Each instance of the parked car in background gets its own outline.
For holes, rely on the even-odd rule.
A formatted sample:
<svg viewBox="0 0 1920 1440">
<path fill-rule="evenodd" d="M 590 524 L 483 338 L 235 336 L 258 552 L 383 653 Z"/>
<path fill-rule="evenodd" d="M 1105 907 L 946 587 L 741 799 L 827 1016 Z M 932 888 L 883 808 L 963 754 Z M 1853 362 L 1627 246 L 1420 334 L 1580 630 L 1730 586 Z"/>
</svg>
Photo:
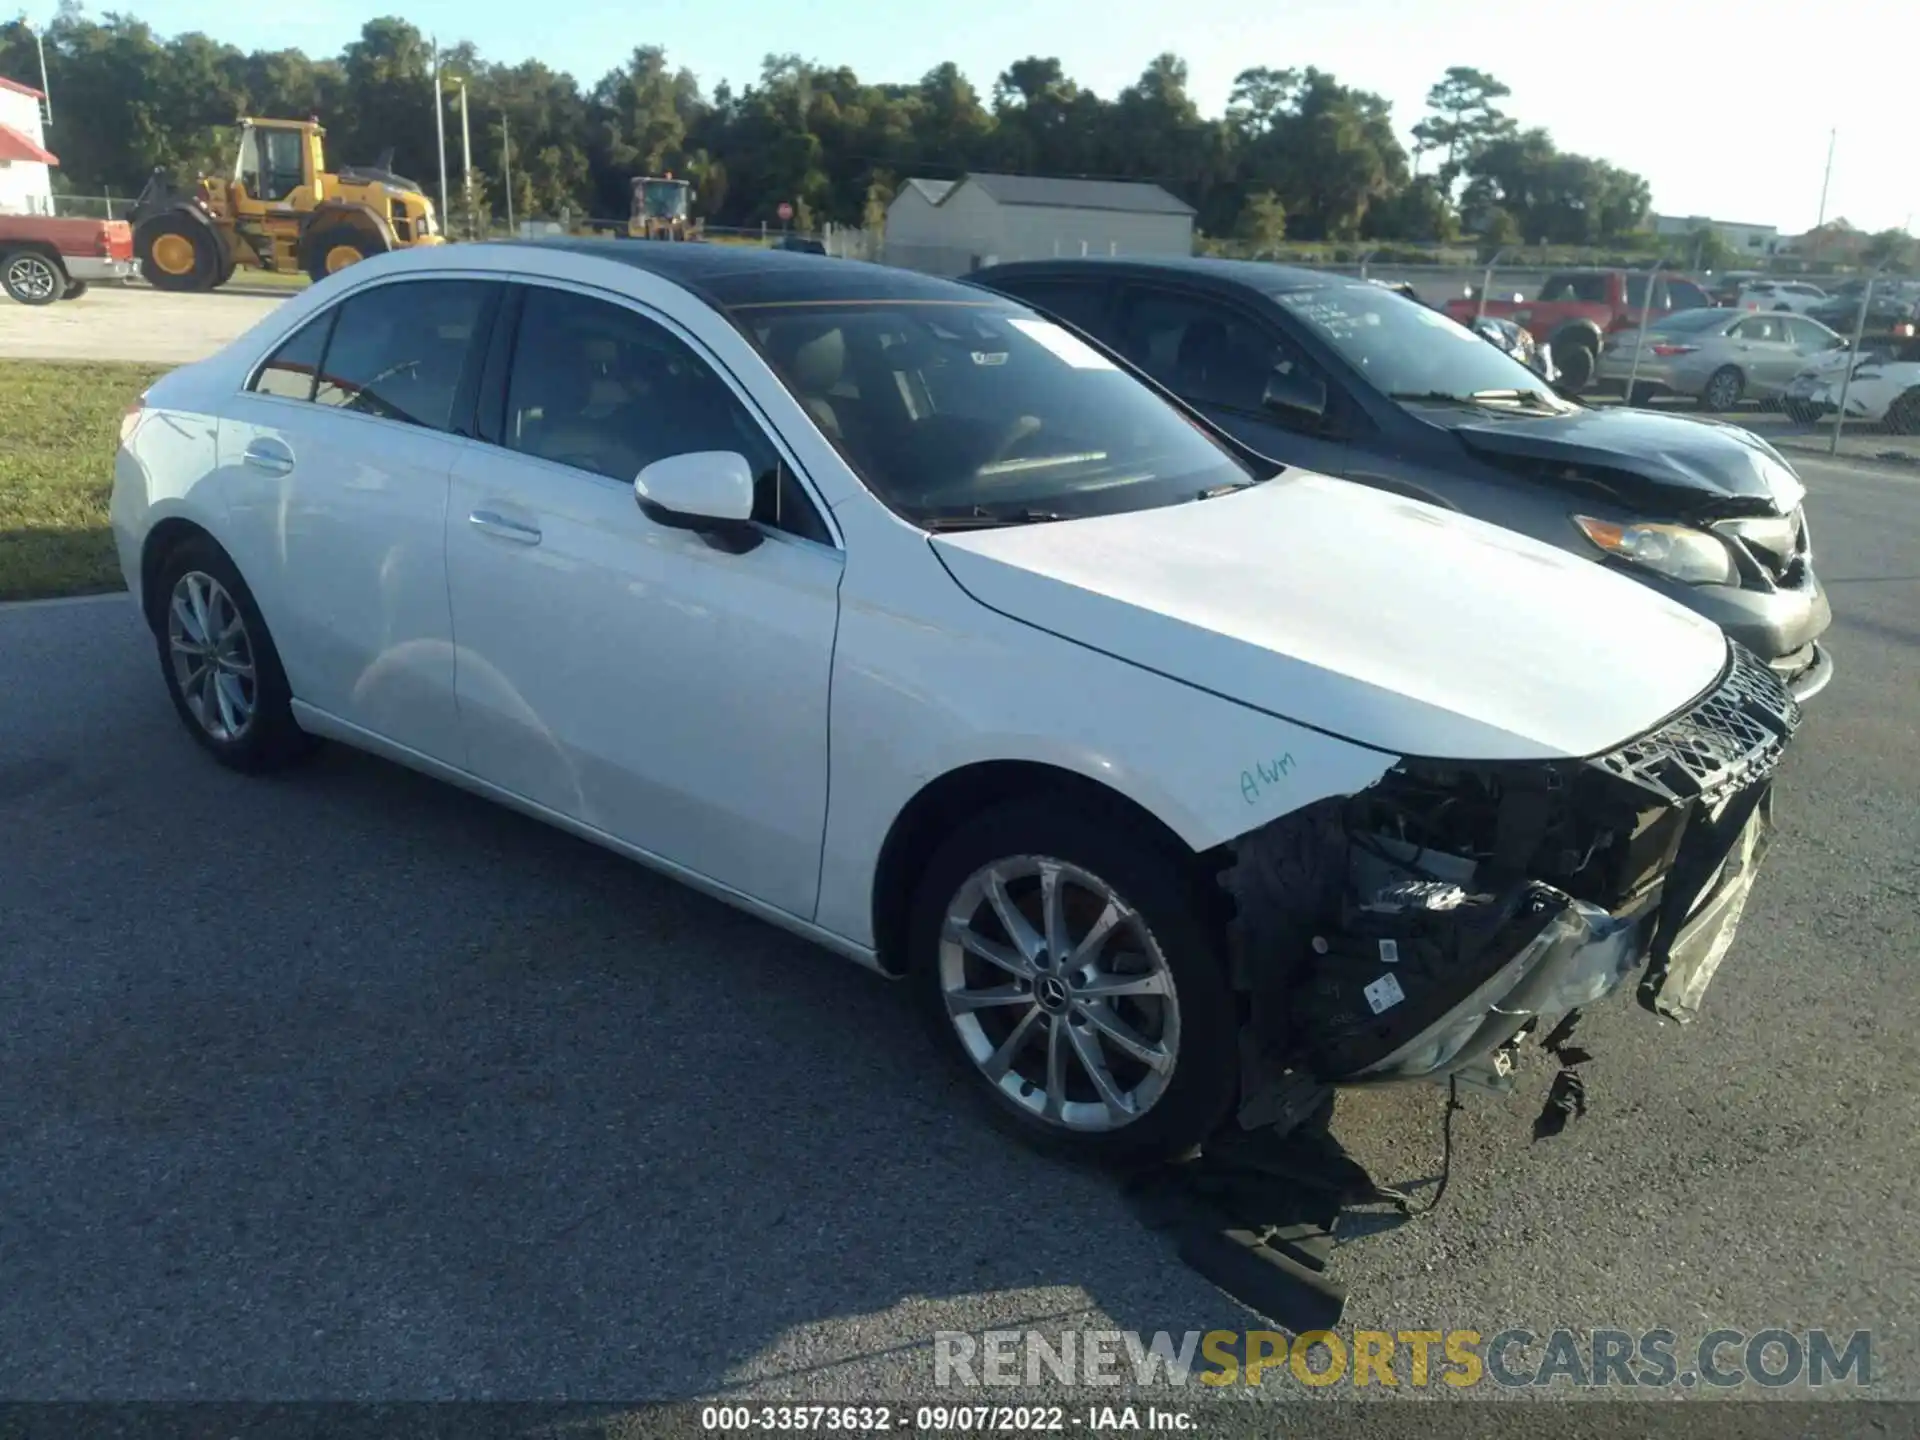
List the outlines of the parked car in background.
<svg viewBox="0 0 1920 1440">
<path fill-rule="evenodd" d="M 1749 282 L 1741 287 L 1733 302 L 1734 308 L 1750 310 L 1785 311 L 1803 313 L 1831 298 L 1826 291 L 1805 282 L 1764 279 Z"/>
<path fill-rule="evenodd" d="M 1480 316 L 1471 321 L 1471 327 L 1484 338 L 1526 365 L 1551 384 L 1558 380 L 1558 372 L 1547 349 L 1536 341 L 1528 331 L 1511 321 L 1489 316 Z M 1417 303 L 1428 304 L 1410 283 L 1375 280 L 1374 283 Z"/>
<path fill-rule="evenodd" d="M 1769 401 L 1780 397 L 1792 381 L 1813 359 L 1846 348 L 1848 340 L 1810 318 L 1790 314 L 1713 308 L 1675 312 L 1648 323 L 1643 344 L 1639 329 L 1618 331 L 1607 340 L 1601 356 L 1596 383 L 1603 388 L 1623 390 L 1632 382 L 1631 402 L 1638 405 L 1661 393 L 1691 397 L 1708 411 L 1732 411 L 1744 400 Z"/>
<path fill-rule="evenodd" d="M 1874 285 L 1870 300 L 1866 300 L 1866 285 L 1864 281 L 1851 282 L 1836 289 L 1832 297 L 1808 309 L 1807 314 L 1839 333 L 1850 336 L 1859 328 L 1866 335 L 1879 336 L 1913 334 L 1920 319 L 1920 289 L 1895 280 L 1884 280 Z M 1864 324 L 1862 320 L 1863 299 L 1866 310 Z"/>
<path fill-rule="evenodd" d="M 1908 338 L 1872 347 L 1857 357 L 1843 352 L 1829 361 L 1808 367 L 1790 383 L 1781 406 L 1796 423 L 1808 424 L 1839 412 L 1843 391 L 1847 418 L 1881 425 L 1891 433 L 1906 435 L 1920 434 L 1920 338 Z"/>
<path fill-rule="evenodd" d="M 1550 351 L 1564 387 L 1577 394 L 1592 380 L 1606 336 L 1616 330 L 1638 326 L 1651 282 L 1654 313 L 1710 306 L 1712 297 L 1695 282 L 1663 271 L 1656 275 L 1615 270 L 1577 270 L 1550 275 L 1532 301 L 1456 299 L 1444 306 L 1446 314 L 1466 323 L 1480 313 L 1523 326 Z"/>
<path fill-rule="evenodd" d="M 1733 270 L 1711 275 L 1705 283 L 1713 303 L 1722 306 L 1731 306 L 1736 302 L 1743 287 L 1751 282 L 1767 278 L 1765 272 L 1749 270 Z"/>
<path fill-rule="evenodd" d="M 1271 1125 L 1300 1088 L 1503 1075 L 1518 1038 L 1631 983 L 1650 1011 L 1690 1020 L 1736 931 L 1770 834 L 1772 778 L 1801 716 L 1775 674 L 1694 612 L 1563 553 L 1461 515 L 1260 460 L 1059 325 L 1000 295 L 904 271 L 747 247 L 568 241 L 406 250 L 359 262 L 293 297 L 219 355 L 161 377 L 123 421 L 110 510 L 121 562 L 179 721 L 212 758 L 244 772 L 291 764 L 326 736 L 447 780 L 621 853 L 905 982 L 975 1096 L 1024 1137 L 1087 1160 L 1164 1159 L 1231 1125 Z M 1357 283 L 1352 290 L 1528 385 L 1526 370 L 1435 313 Z M 843 1123 L 870 1126 L 898 1097 L 874 1092 Z M 678 968 L 650 983 L 699 989 L 717 980 Z M 1626 548 L 1664 543 L 1628 526 Z"/>
<path fill-rule="evenodd" d="M 1815 575 L 1797 474 L 1780 453 L 1745 429 L 1656 412 L 1582 406 L 1557 396 L 1540 377 L 1445 315 L 1368 283 L 1323 272 L 1258 263 L 1195 259 L 1096 258 L 1018 262 L 974 272 L 972 281 L 1025 302 L 1091 335 L 1253 449 L 1283 463 L 1368 484 L 1510 528 L 1638 579 L 1721 624 L 1775 667 L 1804 698 L 1820 690 L 1832 675 L 1831 660 L 1817 642 L 1830 623 L 1829 603 Z"/>
<path fill-rule="evenodd" d="M 94 282 L 130 279 L 135 273 L 132 232 L 127 222 L 0 213 L 0 286 L 15 302 L 37 306 L 80 297 Z"/>
</svg>

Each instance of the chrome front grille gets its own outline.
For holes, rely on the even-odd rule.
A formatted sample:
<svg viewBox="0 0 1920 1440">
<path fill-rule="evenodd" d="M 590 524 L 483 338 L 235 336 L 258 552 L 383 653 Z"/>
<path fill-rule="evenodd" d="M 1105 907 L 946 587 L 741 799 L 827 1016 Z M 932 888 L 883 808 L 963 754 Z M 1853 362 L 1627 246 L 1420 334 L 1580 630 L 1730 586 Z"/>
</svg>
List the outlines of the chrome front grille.
<svg viewBox="0 0 1920 1440">
<path fill-rule="evenodd" d="M 1801 710 L 1779 676 L 1747 648 L 1732 644 L 1732 663 L 1718 687 L 1661 727 L 1591 762 L 1671 802 L 1699 799 L 1711 800 L 1772 774 L 1801 719 Z"/>
</svg>

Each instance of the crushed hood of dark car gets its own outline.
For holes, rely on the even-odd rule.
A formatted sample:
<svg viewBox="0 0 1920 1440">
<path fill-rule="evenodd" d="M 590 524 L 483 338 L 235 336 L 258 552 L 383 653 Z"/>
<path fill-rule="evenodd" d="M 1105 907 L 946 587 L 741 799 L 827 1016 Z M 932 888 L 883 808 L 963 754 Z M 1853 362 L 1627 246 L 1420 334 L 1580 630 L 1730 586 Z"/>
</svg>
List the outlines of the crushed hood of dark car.
<svg viewBox="0 0 1920 1440">
<path fill-rule="evenodd" d="M 1804 489 L 1792 469 L 1772 446 L 1736 425 L 1624 408 L 1585 408 L 1564 417 L 1524 415 L 1494 418 L 1473 412 L 1425 411 L 1423 419 L 1451 430 L 1462 444 L 1489 462 L 1577 492 L 1606 494 L 1626 506 L 1664 511 L 1680 518 L 1714 518 L 1791 513 L 1804 499 Z"/>
</svg>

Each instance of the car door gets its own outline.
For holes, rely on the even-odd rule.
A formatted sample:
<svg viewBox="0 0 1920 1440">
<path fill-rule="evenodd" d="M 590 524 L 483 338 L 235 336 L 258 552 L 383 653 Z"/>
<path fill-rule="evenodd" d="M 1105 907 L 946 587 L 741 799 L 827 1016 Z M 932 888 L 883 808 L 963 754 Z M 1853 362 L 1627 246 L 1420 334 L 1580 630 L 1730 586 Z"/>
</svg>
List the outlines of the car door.
<svg viewBox="0 0 1920 1440">
<path fill-rule="evenodd" d="M 471 279 L 408 278 L 365 287 L 310 320 L 279 346 L 223 411 L 219 444 L 227 486 L 233 558 L 261 600 L 296 699 L 360 729 L 444 762 L 461 754 L 445 546 L 449 478 L 477 379 L 488 318 L 501 286 Z"/>
<path fill-rule="evenodd" d="M 467 447 L 454 470 L 446 536 L 454 627 L 459 639 L 458 691 L 468 770 L 502 789 L 803 919 L 814 913 L 827 795 L 828 694 L 843 557 L 791 458 L 700 345 L 661 317 L 611 295 L 534 282 L 518 288 L 483 387 L 482 442 Z M 759 478 L 757 545 L 741 554 L 648 518 L 638 506 L 633 480 L 649 462 L 707 450 L 743 453 Z"/>
<path fill-rule="evenodd" d="M 1795 377 L 1820 362 L 1822 358 L 1835 353 L 1844 347 L 1845 341 L 1813 320 L 1798 315 L 1787 319 L 1788 338 L 1796 356 L 1794 372 Z"/>
<path fill-rule="evenodd" d="M 1207 295 L 1173 286 L 1138 281 L 1124 287 L 1113 315 L 1110 345 L 1249 447 L 1281 463 L 1335 475 L 1344 474 L 1349 449 L 1342 427 L 1351 419 L 1351 401 L 1323 368 L 1267 319 Z M 1322 420 L 1288 418 L 1264 405 L 1268 384 L 1277 373 L 1324 385 L 1330 405 Z"/>
<path fill-rule="evenodd" d="M 1737 362 L 1745 372 L 1749 396 L 1775 395 L 1783 391 L 1801 365 L 1802 357 L 1789 332 L 1790 317 L 1777 311 L 1751 315 L 1738 323 L 1731 334 Z"/>
</svg>

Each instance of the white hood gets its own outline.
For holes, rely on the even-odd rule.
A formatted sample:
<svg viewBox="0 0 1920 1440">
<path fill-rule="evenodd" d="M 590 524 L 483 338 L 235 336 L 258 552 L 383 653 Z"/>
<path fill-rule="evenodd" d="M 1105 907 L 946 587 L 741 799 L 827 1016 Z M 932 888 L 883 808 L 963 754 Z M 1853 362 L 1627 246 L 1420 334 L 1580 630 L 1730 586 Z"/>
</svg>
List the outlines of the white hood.
<svg viewBox="0 0 1920 1440">
<path fill-rule="evenodd" d="M 1044 630 L 1268 712 L 1399 755 L 1462 759 L 1522 759 L 1599 754 L 1654 726 L 1712 686 L 1725 666 L 1728 646 L 1717 626 L 1651 590 L 1593 563 L 1493 525 L 1346 481 L 1291 469 L 1271 481 L 1220 498 L 1128 514 L 934 536 L 934 549 L 959 584 L 980 603 Z"/>
</svg>

